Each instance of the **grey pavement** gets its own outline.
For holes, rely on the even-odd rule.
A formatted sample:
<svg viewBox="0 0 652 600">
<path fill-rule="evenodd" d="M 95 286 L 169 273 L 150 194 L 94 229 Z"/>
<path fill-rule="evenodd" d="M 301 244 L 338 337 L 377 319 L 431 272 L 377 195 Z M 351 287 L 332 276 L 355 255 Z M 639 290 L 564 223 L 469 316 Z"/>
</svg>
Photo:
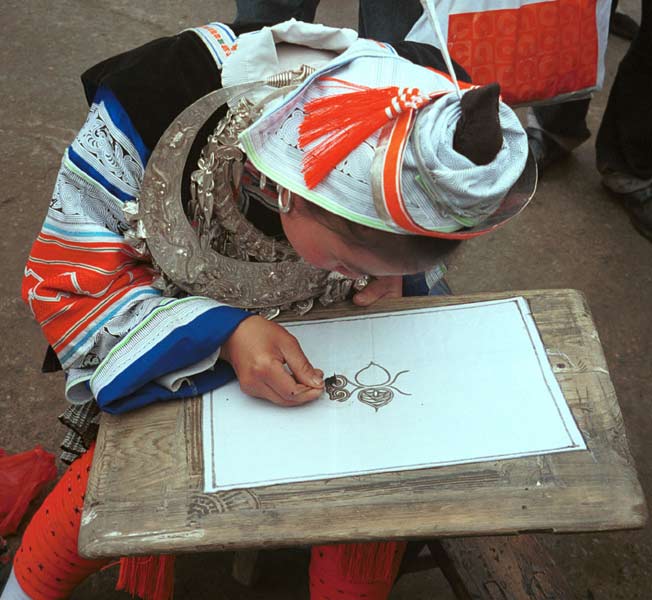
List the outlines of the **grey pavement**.
<svg viewBox="0 0 652 600">
<path fill-rule="evenodd" d="M 45 214 L 61 156 L 85 118 L 86 107 L 79 78 L 81 72 L 103 58 L 186 27 L 218 19 L 229 21 L 235 13 L 231 2 L 97 0 L 3 0 L 0 16 L 3 35 L 0 41 L 0 219 L 3 234 L 0 243 L 0 354 L 0 447 L 11 453 L 30 449 L 37 443 L 55 453 L 64 431 L 55 418 L 65 408 L 62 374 L 42 375 L 39 370 L 47 343 L 19 296 L 23 265 Z M 578 288 L 585 293 L 594 316 L 626 424 L 629 441 L 646 495 L 652 494 L 652 424 L 650 388 L 651 354 L 652 244 L 637 234 L 620 207 L 602 189 L 594 164 L 593 138 L 562 164 L 552 167 L 546 174 L 531 205 L 510 225 L 490 236 L 466 243 L 452 263 L 449 281 L 455 293 L 552 288 Z M 569 577 L 579 599 L 591 600 L 646 600 L 651 597 L 652 539 L 649 526 L 642 530 L 605 533 L 539 536 Z M 299 549 L 264 553 L 263 576 L 257 588 L 244 589 L 229 578 L 230 554 L 195 554 L 179 558 L 176 598 L 235 600 L 271 599 L 298 600 L 307 598 L 307 554 Z M 392 600 L 452 599 L 452 594 L 436 570 L 406 576 L 393 591 Z M 611 36 L 605 89 L 595 95 L 589 114 L 590 130 L 597 132 L 610 84 L 628 43 Z M 127 596 L 113 591 L 117 571 L 115 566 L 91 578 L 74 593 L 74 600 L 120 598 Z M 356 26 L 358 3 L 324 0 L 317 18 L 327 24 Z M 638 2 L 621 0 L 621 10 L 638 17 Z M 14 550 L 20 537 L 9 539 Z"/>
</svg>

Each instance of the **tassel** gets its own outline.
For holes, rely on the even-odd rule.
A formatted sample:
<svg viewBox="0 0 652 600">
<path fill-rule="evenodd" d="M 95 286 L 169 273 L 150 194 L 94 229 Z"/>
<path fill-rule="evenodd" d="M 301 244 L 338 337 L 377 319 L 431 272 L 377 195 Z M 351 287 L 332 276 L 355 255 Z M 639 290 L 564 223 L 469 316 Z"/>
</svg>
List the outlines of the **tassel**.
<svg viewBox="0 0 652 600">
<path fill-rule="evenodd" d="M 339 554 L 340 572 L 345 580 L 366 582 L 381 581 L 394 581 L 403 553 L 398 551 L 406 546 L 404 542 L 378 542 L 376 543 L 365 543 L 343 544 L 339 547 Z"/>
<path fill-rule="evenodd" d="M 339 163 L 370 136 L 388 122 L 407 110 L 416 110 L 431 100 L 428 96 L 422 96 L 417 88 L 400 88 L 393 86 L 382 88 L 368 88 L 357 91 L 327 96 L 310 101 L 304 106 L 305 116 L 299 128 L 299 147 L 303 148 L 319 139 L 324 138 L 306 153 L 303 160 L 302 168 L 306 184 L 311 190 Z"/>
<path fill-rule="evenodd" d="M 130 557 L 120 559 L 120 570 L 116 590 L 123 590 L 144 600 L 172 600 L 174 589 L 174 570 L 175 556 L 171 555 L 160 555 L 162 556 Z"/>
<path fill-rule="evenodd" d="M 311 600 L 358 600 L 363 598 L 367 600 L 387 600 L 398 572 L 407 542 L 370 542 L 364 543 L 313 546 L 310 568 L 310 578 Z"/>
</svg>

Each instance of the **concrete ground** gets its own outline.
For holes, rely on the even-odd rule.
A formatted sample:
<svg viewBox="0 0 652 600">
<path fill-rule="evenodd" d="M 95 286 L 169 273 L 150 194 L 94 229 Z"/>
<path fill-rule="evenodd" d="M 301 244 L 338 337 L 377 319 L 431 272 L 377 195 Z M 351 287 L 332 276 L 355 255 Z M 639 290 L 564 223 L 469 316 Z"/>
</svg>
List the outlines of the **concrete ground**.
<svg viewBox="0 0 652 600">
<path fill-rule="evenodd" d="M 62 153 L 84 120 L 86 109 L 78 74 L 99 60 L 159 36 L 218 18 L 227 21 L 235 14 L 230 1 L 112 0 L 62 0 L 58 2 L 3 0 L 0 20 L 4 34 L 0 42 L 0 221 L 2 225 L 0 297 L 0 444 L 9 454 L 29 449 L 38 443 L 55 453 L 63 433 L 55 418 L 64 408 L 62 374 L 42 375 L 39 370 L 46 343 L 19 296 L 22 269 L 44 216 Z M 652 493 L 652 418 L 650 411 L 652 260 L 652 245 L 634 231 L 623 211 L 604 193 L 594 166 L 594 149 L 590 140 L 567 161 L 548 170 L 530 207 L 513 223 L 489 237 L 466 243 L 452 266 L 449 279 L 455 293 L 548 288 L 578 288 L 586 294 L 598 328 L 626 424 L 630 444 L 646 494 Z M 588 600 L 649 599 L 652 570 L 652 540 L 649 526 L 642 530 L 594 534 L 540 536 L 571 580 L 578 598 Z M 229 578 L 230 554 L 204 554 L 181 557 L 178 565 L 176 598 L 263 599 L 307 599 L 307 557 L 303 551 L 288 550 L 265 554 L 261 584 L 253 590 L 243 589 Z M 436 570 L 403 578 L 391 596 L 393 600 L 448 599 L 452 594 Z M 76 600 L 126 597 L 112 590 L 117 572 L 113 567 L 87 581 L 72 597 Z M 358 3 L 325 0 L 317 18 L 327 24 L 355 26 Z M 609 38 L 607 91 L 627 44 L 623 40 Z M 604 91 L 596 94 L 589 115 L 590 128 L 596 133 L 608 94 Z M 621 10 L 638 17 L 638 2 L 621 0 Z M 19 537 L 9 539 L 14 550 Z"/>
</svg>

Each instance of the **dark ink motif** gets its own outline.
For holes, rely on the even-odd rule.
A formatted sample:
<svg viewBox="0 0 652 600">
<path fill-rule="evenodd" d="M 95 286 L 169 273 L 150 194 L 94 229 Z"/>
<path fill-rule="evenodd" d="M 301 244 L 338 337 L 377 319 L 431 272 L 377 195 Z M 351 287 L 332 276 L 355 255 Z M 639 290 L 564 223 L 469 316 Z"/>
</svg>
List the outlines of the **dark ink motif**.
<svg viewBox="0 0 652 600">
<path fill-rule="evenodd" d="M 325 387 L 330 399 L 339 402 L 344 402 L 350 398 L 351 394 L 346 388 L 349 384 L 348 380 L 345 376 L 338 374 L 334 374 L 334 375 L 325 379 Z"/>
<path fill-rule="evenodd" d="M 357 390 L 357 400 L 372 407 L 376 410 L 392 402 L 396 392 L 407 396 L 411 395 L 401 390 L 394 385 L 400 375 L 409 371 L 406 370 L 398 372 L 393 378 L 388 370 L 374 362 L 370 362 L 368 366 L 357 372 L 354 377 L 354 382 L 349 381 L 344 375 L 336 374 L 325 379 L 325 388 L 331 400 L 339 402 L 347 401 Z M 349 385 L 353 386 L 352 390 L 347 389 Z"/>
</svg>

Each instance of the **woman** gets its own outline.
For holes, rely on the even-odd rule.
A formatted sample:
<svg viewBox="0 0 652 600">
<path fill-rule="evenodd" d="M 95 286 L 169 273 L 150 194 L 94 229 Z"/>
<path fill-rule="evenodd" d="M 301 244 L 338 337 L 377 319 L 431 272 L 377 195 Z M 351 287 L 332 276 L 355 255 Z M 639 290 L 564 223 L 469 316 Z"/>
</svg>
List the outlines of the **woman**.
<svg viewBox="0 0 652 600">
<path fill-rule="evenodd" d="M 353 303 L 366 306 L 383 297 L 398 296 L 408 284 L 423 294 L 437 284 L 441 259 L 462 239 L 490 231 L 518 212 L 530 197 L 507 195 L 527 164 L 527 139 L 514 114 L 498 100 L 498 87 L 471 89 L 460 97 L 435 48 L 413 43 L 389 45 L 358 39 L 353 31 L 291 21 L 240 36 L 218 22 L 153 42 L 94 66 L 82 78 L 91 108 L 85 125 L 65 153 L 49 212 L 26 266 L 23 294 L 67 374 L 66 394 L 72 406 L 61 418 L 71 429 L 63 444 L 63 460 L 73 463 L 27 529 L 3 598 L 64 598 L 85 577 L 106 563 L 79 558 L 76 541 L 99 409 L 118 414 L 157 401 L 194 396 L 222 385 L 236 374 L 244 392 L 288 407 L 315 400 L 323 393 L 323 375 L 284 328 L 266 318 L 283 309 L 308 310 L 315 299 L 327 303 L 344 297 L 354 288 Z M 311 575 L 312 598 L 326 598 L 333 588 L 350 597 L 386 598 L 402 556 L 402 544 L 314 548 Z M 123 586 L 142 594 L 143 562 L 124 560 L 121 578 Z M 204 124 L 200 118 L 193 126 L 200 131 L 193 145 L 186 134 L 209 93 L 217 94 L 219 110 Z M 191 158 L 168 174 L 166 160 L 186 149 Z M 170 582 L 169 560 L 163 559 L 153 581 Z M 171 589 L 164 584 L 154 595 L 168 597 Z M 402 274 L 427 273 L 404 282 Z M 181 181 L 180 198 L 170 181 Z M 181 221 L 174 206 L 186 208 Z M 365 578 L 356 568 L 365 562 Z"/>
</svg>

